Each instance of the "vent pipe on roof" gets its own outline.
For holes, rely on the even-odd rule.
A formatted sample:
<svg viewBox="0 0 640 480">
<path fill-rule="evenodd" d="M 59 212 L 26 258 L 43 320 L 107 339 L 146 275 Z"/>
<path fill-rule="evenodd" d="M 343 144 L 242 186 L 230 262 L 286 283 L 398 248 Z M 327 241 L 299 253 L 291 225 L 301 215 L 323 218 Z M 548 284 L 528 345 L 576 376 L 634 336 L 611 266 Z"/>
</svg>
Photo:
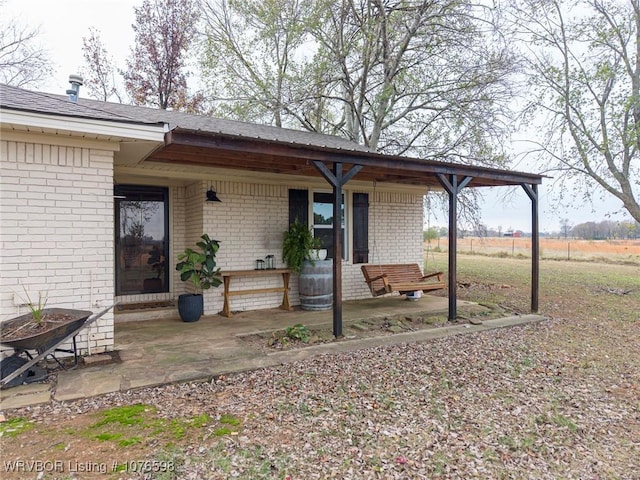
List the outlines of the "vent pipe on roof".
<svg viewBox="0 0 640 480">
<path fill-rule="evenodd" d="M 71 74 L 69 77 L 69 82 L 71 85 L 71 89 L 65 91 L 68 96 L 69 96 L 69 100 L 75 103 L 77 103 L 79 96 L 79 90 L 81 85 L 83 85 L 83 78 L 79 75 Z"/>
</svg>

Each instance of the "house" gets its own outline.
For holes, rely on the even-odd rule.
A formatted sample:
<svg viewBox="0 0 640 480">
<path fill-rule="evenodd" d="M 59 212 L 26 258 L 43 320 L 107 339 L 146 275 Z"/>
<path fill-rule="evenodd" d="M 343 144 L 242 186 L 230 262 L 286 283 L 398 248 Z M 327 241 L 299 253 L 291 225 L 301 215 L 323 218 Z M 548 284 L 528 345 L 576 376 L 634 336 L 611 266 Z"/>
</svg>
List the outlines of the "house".
<svg viewBox="0 0 640 480">
<path fill-rule="evenodd" d="M 341 319 L 342 300 L 370 297 L 360 270 L 361 263 L 422 263 L 423 196 L 431 190 L 447 190 L 450 200 L 450 232 L 455 232 L 457 194 L 461 188 L 521 184 L 533 200 L 533 234 L 537 238 L 537 186 L 542 180 L 538 175 L 379 154 L 338 137 L 147 108 L 30 91 L 4 85 L 0 87 L 1 155 L 0 206 L 0 321 L 24 312 L 24 290 L 35 298 L 42 292 L 51 306 L 95 310 L 113 303 L 159 302 L 172 300 L 189 289 L 174 270 L 177 254 L 195 243 L 204 231 L 222 243 L 217 258 L 223 270 L 254 269 L 256 260 L 275 254 L 276 266 L 282 266 L 281 241 L 293 214 L 303 215 L 328 247 L 342 252 L 334 262 L 334 332 Z M 238 278 L 236 288 L 267 290 L 263 293 L 233 297 L 233 310 L 261 309 L 280 306 L 282 293 L 267 291 L 281 285 L 281 278 L 269 276 Z M 93 353 L 113 349 L 114 312 L 110 312 L 78 337 L 80 350 Z M 451 239 L 449 266 L 450 318 L 455 315 L 455 237 Z M 215 314 L 223 308 L 222 288 L 205 291 L 205 314 Z M 537 251 L 533 254 L 532 309 L 537 310 Z M 290 286 L 292 305 L 298 304 L 297 281 L 293 275 Z M 343 200 L 343 209 L 332 209 L 337 197 Z"/>
</svg>

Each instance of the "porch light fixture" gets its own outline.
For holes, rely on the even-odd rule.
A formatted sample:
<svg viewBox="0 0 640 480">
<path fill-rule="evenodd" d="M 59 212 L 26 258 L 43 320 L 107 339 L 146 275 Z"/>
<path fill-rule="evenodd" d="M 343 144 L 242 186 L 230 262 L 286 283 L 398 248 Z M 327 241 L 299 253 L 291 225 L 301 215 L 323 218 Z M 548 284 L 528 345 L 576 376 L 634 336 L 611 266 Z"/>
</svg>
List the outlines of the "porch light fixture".
<svg viewBox="0 0 640 480">
<path fill-rule="evenodd" d="M 214 188 L 210 188 L 206 193 L 206 201 L 209 202 L 221 202 L 221 201 L 218 197 L 215 190 L 212 189 Z"/>
</svg>

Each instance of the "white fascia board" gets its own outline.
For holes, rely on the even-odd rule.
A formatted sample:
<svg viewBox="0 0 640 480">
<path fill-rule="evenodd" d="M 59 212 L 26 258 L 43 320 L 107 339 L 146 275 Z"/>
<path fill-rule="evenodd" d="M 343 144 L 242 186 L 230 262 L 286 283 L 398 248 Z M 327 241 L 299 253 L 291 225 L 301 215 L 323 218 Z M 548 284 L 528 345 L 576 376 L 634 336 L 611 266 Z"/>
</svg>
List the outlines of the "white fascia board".
<svg viewBox="0 0 640 480">
<path fill-rule="evenodd" d="M 84 135 L 95 135 L 99 137 L 115 138 L 119 139 L 154 141 L 163 142 L 165 133 L 168 129 L 168 124 L 147 124 L 89 119 L 76 117 L 51 115 L 13 110 L 1 109 L 0 120 L 2 124 L 18 125 L 61 133 L 65 132 L 71 135 L 75 134 Z"/>
</svg>

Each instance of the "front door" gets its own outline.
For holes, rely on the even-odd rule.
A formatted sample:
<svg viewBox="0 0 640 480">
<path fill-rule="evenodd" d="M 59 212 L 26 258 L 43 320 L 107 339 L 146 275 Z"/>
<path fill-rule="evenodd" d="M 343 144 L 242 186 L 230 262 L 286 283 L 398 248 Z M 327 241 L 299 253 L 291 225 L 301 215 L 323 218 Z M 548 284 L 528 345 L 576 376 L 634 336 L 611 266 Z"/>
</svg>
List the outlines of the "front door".
<svg viewBox="0 0 640 480">
<path fill-rule="evenodd" d="M 129 185 L 118 185 L 114 188 L 116 235 L 116 296 L 126 295 L 169 292 L 168 250 L 168 192 L 167 188 Z"/>
</svg>

